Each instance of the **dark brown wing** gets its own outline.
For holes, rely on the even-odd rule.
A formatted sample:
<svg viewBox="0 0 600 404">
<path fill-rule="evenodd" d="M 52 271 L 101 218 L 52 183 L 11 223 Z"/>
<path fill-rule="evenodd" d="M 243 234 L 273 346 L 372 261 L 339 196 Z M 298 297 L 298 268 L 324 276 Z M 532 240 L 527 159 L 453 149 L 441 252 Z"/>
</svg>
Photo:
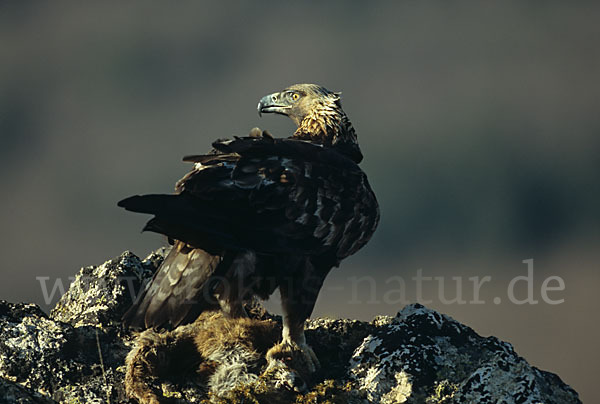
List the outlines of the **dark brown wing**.
<svg viewBox="0 0 600 404">
<path fill-rule="evenodd" d="M 212 252 L 218 252 L 224 248 L 251 249 L 263 254 L 290 253 L 309 255 L 330 252 L 340 259 L 352 254 L 368 241 L 376 226 L 379 216 L 377 203 L 364 174 L 354 162 L 333 150 L 307 142 L 289 139 L 277 139 L 248 137 L 227 141 L 219 141 L 212 144 L 219 153 L 194 157 L 196 167 L 177 183 L 177 195 L 149 195 L 132 197 L 120 202 L 120 206 L 132 210 L 156 215 L 145 228 Z"/>
<path fill-rule="evenodd" d="M 201 249 L 195 249 L 185 252 L 181 250 L 185 243 L 177 241 L 155 274 L 147 288 L 140 295 L 136 301 L 123 317 L 124 324 L 136 328 L 159 327 L 169 324 L 176 326 L 182 323 L 193 321 L 199 313 L 206 309 L 217 304 L 209 299 L 210 291 L 205 288 L 210 288 L 209 278 L 215 273 L 220 264 L 227 265 L 222 256 L 212 255 Z"/>
</svg>

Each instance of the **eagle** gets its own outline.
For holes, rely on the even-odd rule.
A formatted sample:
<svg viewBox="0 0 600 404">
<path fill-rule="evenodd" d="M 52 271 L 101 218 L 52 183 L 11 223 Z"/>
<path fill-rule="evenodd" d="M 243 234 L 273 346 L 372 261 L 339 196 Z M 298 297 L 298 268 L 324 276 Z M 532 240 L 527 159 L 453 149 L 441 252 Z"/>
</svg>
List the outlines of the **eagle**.
<svg viewBox="0 0 600 404">
<path fill-rule="evenodd" d="M 175 194 L 136 195 L 120 201 L 117 205 L 130 211 L 154 215 L 143 229 L 166 235 L 173 246 L 150 282 L 123 317 L 124 325 L 137 328 L 168 328 L 192 322 L 204 311 L 220 309 L 231 318 L 247 316 L 243 303 L 255 297 L 266 299 L 278 288 L 280 292 L 283 316 L 282 340 L 277 349 L 286 346 L 302 352 L 317 370 L 319 361 L 305 341 L 304 324 L 311 314 L 323 283 L 331 269 L 338 266 L 343 259 L 355 253 L 370 240 L 379 222 L 379 207 L 366 175 L 358 165 L 363 158 L 354 128 L 342 108 L 340 94 L 314 84 L 297 84 L 260 98 L 257 113 L 273 113 L 288 116 L 298 128 L 288 138 L 275 138 L 269 132 L 254 128 L 248 136 L 216 140 L 208 154 L 183 157 L 185 161 L 193 163 L 193 169 L 177 182 Z"/>
</svg>

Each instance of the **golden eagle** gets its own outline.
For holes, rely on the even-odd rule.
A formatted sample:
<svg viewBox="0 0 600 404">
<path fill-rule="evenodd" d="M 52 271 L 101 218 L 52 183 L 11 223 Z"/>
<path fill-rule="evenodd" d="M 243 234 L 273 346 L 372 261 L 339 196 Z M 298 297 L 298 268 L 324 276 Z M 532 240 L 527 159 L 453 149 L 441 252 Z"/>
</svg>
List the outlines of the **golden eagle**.
<svg viewBox="0 0 600 404">
<path fill-rule="evenodd" d="M 175 244 L 148 286 L 124 317 L 124 324 L 136 327 L 174 326 L 193 321 L 205 310 L 220 308 L 230 317 L 246 316 L 243 302 L 253 296 L 266 299 L 279 287 L 283 309 L 283 342 L 304 352 L 317 367 L 319 363 L 304 338 L 304 323 L 311 313 L 324 280 L 331 269 L 366 244 L 374 232 L 379 220 L 378 204 L 365 174 L 358 165 L 362 158 L 355 131 L 342 108 L 339 94 L 313 84 L 298 84 L 261 98 L 257 112 L 284 114 L 295 122 L 297 129 L 291 137 L 279 139 L 255 128 L 247 137 L 215 141 L 210 154 L 185 157 L 184 161 L 194 162 L 194 169 L 177 182 L 175 194 L 133 196 L 117 203 L 127 210 L 155 215 L 143 229 L 166 235 Z"/>
</svg>

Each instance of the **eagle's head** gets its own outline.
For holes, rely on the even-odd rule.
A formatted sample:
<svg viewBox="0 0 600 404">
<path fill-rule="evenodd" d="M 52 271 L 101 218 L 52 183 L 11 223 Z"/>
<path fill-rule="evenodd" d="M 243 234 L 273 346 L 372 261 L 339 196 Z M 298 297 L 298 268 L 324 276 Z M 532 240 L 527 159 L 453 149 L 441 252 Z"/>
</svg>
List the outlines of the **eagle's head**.
<svg viewBox="0 0 600 404">
<path fill-rule="evenodd" d="M 261 99 L 258 105 L 258 109 L 259 115 L 263 113 L 275 113 L 288 116 L 295 124 L 299 126 L 303 120 L 317 108 L 325 104 L 332 104 L 339 103 L 339 94 L 332 92 L 321 86 L 313 84 L 296 84 L 286 88 L 282 91 L 273 93 L 265 96 Z"/>
<path fill-rule="evenodd" d="M 337 148 L 342 153 L 358 163 L 363 159 L 358 145 L 356 134 L 350 122 L 341 105 L 340 93 L 332 92 L 321 86 L 314 84 L 295 84 L 280 91 L 265 96 L 258 102 L 258 113 L 275 113 L 288 116 L 298 127 L 293 137 L 299 139 L 308 140 Z"/>
</svg>

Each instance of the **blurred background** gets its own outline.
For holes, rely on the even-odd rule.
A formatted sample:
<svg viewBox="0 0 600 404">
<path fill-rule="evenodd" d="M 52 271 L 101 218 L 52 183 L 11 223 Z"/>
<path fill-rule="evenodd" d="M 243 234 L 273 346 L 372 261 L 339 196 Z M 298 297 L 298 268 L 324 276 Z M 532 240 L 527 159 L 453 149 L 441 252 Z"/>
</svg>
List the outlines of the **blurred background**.
<svg viewBox="0 0 600 404">
<path fill-rule="evenodd" d="M 35 302 L 48 312 L 59 296 L 46 300 L 37 277 L 47 277 L 49 286 L 76 274 L 80 266 L 100 264 L 128 249 L 142 257 L 165 242 L 160 236 L 138 232 L 148 218 L 118 209 L 115 202 L 131 194 L 168 192 L 189 167 L 180 161 L 183 155 L 206 152 L 214 138 L 245 134 L 258 125 L 281 137 L 291 135 L 293 124 L 280 116 L 256 116 L 258 98 L 296 82 L 316 82 L 343 94 L 343 105 L 357 131 L 365 159 L 362 164 L 381 204 L 381 224 L 370 244 L 330 274 L 313 315 L 369 319 L 378 314 L 394 315 L 406 302 L 420 301 L 473 327 L 478 333 L 508 340 L 531 364 L 558 374 L 588 402 L 600 400 L 597 388 L 599 283 L 600 200 L 600 4 L 589 2 L 406 2 L 331 2 L 326 3 L 256 2 L 174 2 L 158 4 L 116 3 L 3 3 L 0 7 L 0 146 L 1 300 Z M 537 304 L 514 304 L 506 297 L 511 278 L 527 275 L 526 259 L 535 260 L 530 286 Z M 560 305 L 543 302 L 541 290 L 546 278 L 560 276 L 566 287 L 547 294 Z M 492 277 L 482 287 L 477 305 L 469 277 Z M 443 277 L 441 281 L 425 281 L 420 297 L 412 280 L 420 271 L 423 277 Z M 461 278 L 464 304 L 448 302 L 457 295 L 454 277 Z M 523 280 L 515 285 L 515 296 L 524 300 L 529 289 Z M 556 278 L 546 286 L 560 285 Z"/>
</svg>

